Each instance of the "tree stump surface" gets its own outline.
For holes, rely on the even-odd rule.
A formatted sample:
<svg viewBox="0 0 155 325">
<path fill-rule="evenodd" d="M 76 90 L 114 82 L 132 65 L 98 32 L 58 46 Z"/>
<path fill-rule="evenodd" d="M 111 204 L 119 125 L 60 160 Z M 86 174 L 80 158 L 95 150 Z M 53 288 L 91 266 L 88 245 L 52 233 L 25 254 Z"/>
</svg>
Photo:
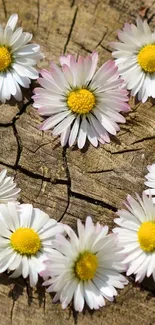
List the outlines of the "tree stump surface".
<svg viewBox="0 0 155 325">
<path fill-rule="evenodd" d="M 84 150 L 80 151 L 76 147 L 64 149 L 60 145 L 59 138 L 54 138 L 50 131 L 46 132 L 39 131 L 38 127 L 42 120 L 32 106 L 31 96 L 34 83 L 29 91 L 24 91 L 24 98 L 22 103 L 17 103 L 13 100 L 6 104 L 0 105 L 0 168 L 8 167 L 8 173 L 15 176 L 15 180 L 21 189 L 21 201 L 30 203 L 46 212 L 51 216 L 70 225 L 75 229 L 77 217 L 84 221 L 87 215 L 91 215 L 94 221 L 99 221 L 103 224 L 107 223 L 112 230 L 116 210 L 123 207 L 123 202 L 129 192 L 132 196 L 137 191 L 140 195 L 144 188 L 144 177 L 147 171 L 146 166 L 155 161 L 155 107 L 153 101 L 149 101 L 145 104 L 135 103 L 135 99 L 130 99 L 131 111 L 126 115 L 127 123 L 121 126 L 121 130 L 110 144 L 101 145 L 96 149 L 88 144 Z M 155 28 L 155 4 L 153 0 L 71 0 L 15 0 L 1 0 L 0 13 L 0 20 L 3 24 L 11 14 L 15 12 L 19 13 L 19 24 L 23 26 L 25 31 L 32 32 L 34 36 L 33 41 L 41 45 L 42 50 L 46 57 L 39 65 L 39 68 L 47 68 L 52 59 L 56 64 L 60 55 L 66 53 L 86 55 L 94 50 L 99 51 L 99 66 L 111 57 L 110 41 L 116 40 L 117 30 L 122 28 L 125 22 L 135 22 L 137 15 L 146 16 L 152 28 Z M 134 283 L 132 277 L 129 285 L 120 291 L 114 303 L 106 303 L 106 307 L 91 313 L 86 307 L 84 313 L 77 314 L 73 311 L 72 306 L 63 311 L 60 304 L 52 304 L 52 298 L 41 286 L 41 281 L 35 290 L 30 288 L 28 282 L 21 278 L 14 280 L 9 279 L 6 273 L 0 276 L 0 325 L 70 325 L 75 324 L 84 325 L 151 325 L 155 324 L 155 299 L 153 286 L 148 284 L 140 286 Z"/>
</svg>

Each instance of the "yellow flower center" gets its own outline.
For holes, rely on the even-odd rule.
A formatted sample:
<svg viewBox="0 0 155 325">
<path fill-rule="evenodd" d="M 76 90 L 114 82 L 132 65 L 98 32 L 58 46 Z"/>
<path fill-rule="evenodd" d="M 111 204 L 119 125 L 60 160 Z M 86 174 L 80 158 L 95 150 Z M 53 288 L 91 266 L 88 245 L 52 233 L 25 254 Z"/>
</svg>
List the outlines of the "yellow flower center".
<svg viewBox="0 0 155 325">
<path fill-rule="evenodd" d="M 75 271 L 76 275 L 79 279 L 83 281 L 88 280 L 90 280 L 94 278 L 95 273 L 98 266 L 98 262 L 97 258 L 94 254 L 87 252 L 83 253 L 78 259 L 75 264 Z"/>
<path fill-rule="evenodd" d="M 2 72 L 6 70 L 10 65 L 12 63 L 12 59 L 10 51 L 5 46 L 1 46 L 0 49 L 0 72 Z"/>
<path fill-rule="evenodd" d="M 95 97 L 92 92 L 86 89 L 81 89 L 77 90 L 71 91 L 69 95 L 68 96 L 67 103 L 70 110 L 78 114 L 86 114 L 90 111 L 92 110 L 95 105 L 96 99 L 95 101 Z"/>
<path fill-rule="evenodd" d="M 18 228 L 11 236 L 10 241 L 11 239 L 11 245 L 15 251 L 22 255 L 34 255 L 38 252 L 41 247 L 41 243 L 40 239 L 38 235 L 33 229 L 29 228 Z"/>
<path fill-rule="evenodd" d="M 138 234 L 138 241 L 139 239 L 140 246 L 143 250 L 147 252 L 151 252 L 155 251 L 155 223 L 153 222 L 148 221 L 143 223 L 142 224 L 139 229 Z"/>
<path fill-rule="evenodd" d="M 141 67 L 145 72 L 154 73 L 155 71 L 155 45 L 150 45 L 152 44 L 148 45 L 147 45 L 141 49 L 138 55 L 138 62 Z"/>
</svg>

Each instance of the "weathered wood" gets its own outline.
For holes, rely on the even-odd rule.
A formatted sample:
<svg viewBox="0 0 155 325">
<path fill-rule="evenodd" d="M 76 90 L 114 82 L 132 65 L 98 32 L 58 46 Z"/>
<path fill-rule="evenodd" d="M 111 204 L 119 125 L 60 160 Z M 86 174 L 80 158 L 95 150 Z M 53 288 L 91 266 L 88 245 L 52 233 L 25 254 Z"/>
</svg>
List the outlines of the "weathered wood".
<svg viewBox="0 0 155 325">
<path fill-rule="evenodd" d="M 71 149 L 63 149 L 59 143 L 59 139 L 51 136 L 51 132 L 40 132 L 38 127 L 42 119 L 31 105 L 30 99 L 32 91 L 24 91 L 24 99 L 22 103 L 16 104 L 14 100 L 7 104 L 0 106 L 0 168 L 7 167 L 9 173 L 14 175 L 17 183 L 22 188 L 21 197 L 22 201 L 31 203 L 47 212 L 50 216 L 69 224 L 75 229 L 77 217 L 85 220 L 86 215 L 91 215 L 95 221 L 99 220 L 103 224 L 107 224 L 112 228 L 116 210 L 123 206 L 123 201 L 127 194 L 141 193 L 144 188 L 143 182 L 146 171 L 146 165 L 155 161 L 155 107 L 153 102 L 135 105 L 134 99 L 131 99 L 131 110 L 127 116 L 127 123 L 121 126 L 121 130 L 111 143 L 95 149 L 89 144 L 82 152 L 75 147 Z M 153 29 L 155 25 L 154 13 L 155 5 L 153 0 L 146 1 L 136 0 L 129 1 L 119 0 L 50 0 L 22 0 L 18 1 L 0 0 L 0 19 L 3 23 L 7 17 L 14 12 L 18 12 L 20 22 L 25 30 L 33 33 L 35 41 L 39 43 L 47 58 L 39 64 L 39 68 L 48 67 L 49 61 L 54 60 L 57 64 L 59 56 L 63 53 L 78 53 L 86 55 L 95 49 L 99 51 L 101 64 L 111 57 L 109 42 L 116 39 L 116 30 L 121 28 L 125 21 L 134 22 L 137 14 L 146 15 Z M 144 290 L 132 281 L 125 289 L 120 291 L 115 303 L 107 303 L 106 307 L 96 312 L 91 313 L 87 310 L 82 314 L 76 315 L 70 306 L 63 312 L 59 304 L 53 306 L 51 296 L 46 294 L 40 283 L 36 289 L 31 290 L 27 282 L 21 278 L 13 281 L 8 279 L 7 273 L 0 276 L 0 310 L 1 314 L 0 325 L 26 325 L 27 323 L 35 325 L 72 325 L 76 323 L 89 325 L 93 324 L 102 325 L 147 325 L 155 324 L 154 295 L 150 292 L 151 287 L 146 284 Z"/>
</svg>

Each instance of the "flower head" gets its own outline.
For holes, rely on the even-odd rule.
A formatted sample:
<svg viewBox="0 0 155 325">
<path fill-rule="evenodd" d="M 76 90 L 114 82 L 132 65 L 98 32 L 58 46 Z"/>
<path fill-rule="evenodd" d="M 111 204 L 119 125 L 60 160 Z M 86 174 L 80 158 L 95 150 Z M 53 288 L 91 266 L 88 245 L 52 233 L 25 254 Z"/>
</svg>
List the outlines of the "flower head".
<svg viewBox="0 0 155 325">
<path fill-rule="evenodd" d="M 129 195 L 127 198 L 127 202 L 126 206 L 128 211 L 124 209 L 117 212 L 120 218 L 115 219 L 115 223 L 120 226 L 112 230 L 117 233 L 120 245 L 124 248 L 122 252 L 127 256 L 122 263 L 127 264 L 127 275 L 136 274 L 136 281 L 141 282 L 146 275 L 148 277 L 152 274 L 155 282 L 155 224 L 155 205 L 153 205 L 152 197 L 147 197 L 144 192 L 142 199 L 137 195 L 137 201 Z"/>
<path fill-rule="evenodd" d="M 79 219 L 77 223 L 78 229 L 78 237 L 70 227 L 66 226 L 65 231 L 67 232 L 69 239 L 67 239 L 61 235 L 57 235 L 56 238 L 53 242 L 53 247 L 54 247 L 48 257 L 49 258 L 45 263 L 45 269 L 40 275 L 51 278 L 44 282 L 44 285 L 49 285 L 48 292 L 56 292 L 54 299 L 54 301 L 60 300 L 63 309 L 65 309 L 74 297 L 74 309 L 78 311 L 83 311 L 85 300 L 90 309 L 97 309 L 105 305 L 105 298 L 112 302 L 117 292 L 115 288 L 123 288 L 128 281 L 119 272 L 123 270 L 120 260 L 121 262 L 122 257 L 117 246 L 117 240 L 115 235 L 111 234 L 108 235 L 108 227 L 99 225 L 98 222 L 95 227 L 91 218 L 87 216 L 85 227 L 84 227 Z"/>
<path fill-rule="evenodd" d="M 153 164 L 149 166 L 147 166 L 148 171 L 149 171 L 147 175 L 144 177 L 148 180 L 146 182 L 145 180 L 145 185 L 150 188 L 144 191 L 147 195 L 148 195 L 152 194 L 150 195 L 155 196 L 155 163 Z M 155 204 L 155 197 L 153 197 L 153 201 Z"/>
<path fill-rule="evenodd" d="M 119 69 L 119 72 L 121 76 L 125 81 L 129 90 L 131 90 L 131 94 L 134 96 L 138 93 L 138 99 L 145 102 L 149 96 L 155 98 L 154 82 L 155 68 L 155 33 L 152 33 L 148 24 L 145 20 L 144 23 L 139 17 L 137 20 L 137 25 L 125 23 L 123 30 L 118 32 L 118 37 L 121 42 L 112 42 L 111 45 L 115 50 L 113 53 L 113 57 L 117 59 L 115 61 Z"/>
<path fill-rule="evenodd" d="M 3 203 L 5 203 L 13 201 L 15 202 L 16 201 L 18 197 L 18 193 L 22 190 L 21 189 L 16 187 L 16 183 L 14 183 L 14 178 L 12 177 L 8 177 L 6 176 L 7 172 L 7 169 L 3 169 L 0 173 L 0 204 Z"/>
<path fill-rule="evenodd" d="M 7 205 L 1 204 L 0 207 L 0 274 L 6 270 L 10 271 L 14 271 L 10 277 L 18 277 L 21 275 L 26 279 L 29 275 L 30 281 L 30 286 L 36 286 L 38 279 L 38 273 L 44 269 L 44 264 L 43 262 L 46 258 L 46 254 L 50 252 L 52 247 L 51 242 L 55 235 L 63 231 L 63 226 L 57 223 L 55 219 L 50 219 L 48 215 L 39 209 L 35 208 L 30 204 L 22 204 L 18 206 L 13 203 L 8 203 Z"/>
<path fill-rule="evenodd" d="M 119 77 L 114 61 L 109 61 L 102 65 L 99 70 L 95 73 L 98 59 L 98 54 L 95 52 L 85 58 L 81 56 L 77 59 L 71 55 L 60 57 L 61 69 L 53 63 L 51 64 L 50 71 L 44 70 L 41 71 L 42 78 L 38 79 L 39 84 L 44 88 L 36 88 L 34 91 L 35 95 L 33 96 L 34 102 L 34 107 L 38 108 L 38 113 L 48 117 L 41 126 L 41 130 L 53 129 L 53 135 L 61 135 L 61 143 L 63 147 L 68 142 L 71 147 L 76 141 L 79 148 L 83 148 L 87 137 L 93 146 L 97 146 L 99 141 L 100 143 L 110 142 L 109 134 L 115 135 L 119 129 L 118 122 L 125 123 L 125 118 L 118 112 L 129 111 L 127 91 L 121 88 L 123 82 Z"/>
<path fill-rule="evenodd" d="M 34 67 L 39 59 L 40 60 L 43 56 L 40 51 L 40 46 L 36 44 L 28 44 L 32 38 L 32 34 L 23 31 L 21 27 L 15 30 L 18 18 L 18 14 L 13 14 L 9 19 L 4 29 L 0 24 L 0 101 L 5 103 L 6 101 L 10 99 L 11 95 L 15 97 L 19 102 L 22 98 L 22 95 L 20 87 L 29 88 L 30 83 L 30 79 L 38 79 L 38 73 Z"/>
</svg>

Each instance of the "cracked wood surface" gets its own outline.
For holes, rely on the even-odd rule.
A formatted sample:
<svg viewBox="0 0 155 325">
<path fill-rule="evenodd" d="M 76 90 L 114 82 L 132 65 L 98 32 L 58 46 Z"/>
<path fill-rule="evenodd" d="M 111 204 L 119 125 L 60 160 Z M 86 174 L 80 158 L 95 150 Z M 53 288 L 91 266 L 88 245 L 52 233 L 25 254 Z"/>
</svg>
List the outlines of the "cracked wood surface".
<svg viewBox="0 0 155 325">
<path fill-rule="evenodd" d="M 146 165 L 155 161 L 155 107 L 153 102 L 148 102 L 144 105 L 140 103 L 135 104 L 135 99 L 131 100 L 131 111 L 127 116 L 127 123 L 122 126 L 117 138 L 113 138 L 111 143 L 95 149 L 89 144 L 82 152 L 75 147 L 71 149 L 61 148 L 58 138 L 51 137 L 51 132 L 40 132 L 38 127 L 42 119 L 32 107 L 31 96 L 34 83 L 29 91 L 24 91 L 24 101 L 18 104 L 13 100 L 7 104 L 0 106 L 0 168 L 8 167 L 8 173 L 15 176 L 16 181 L 22 190 L 21 197 L 21 202 L 29 202 L 49 213 L 49 215 L 69 224 L 75 229 L 77 217 L 85 220 L 86 215 L 91 215 L 95 221 L 99 220 L 103 224 L 107 224 L 112 228 L 116 210 L 123 206 L 123 201 L 127 194 L 141 193 L 144 188 L 143 182 L 146 171 Z M 20 23 L 24 29 L 34 34 L 34 40 L 39 43 L 46 57 L 38 66 L 47 68 L 51 59 L 58 63 L 58 57 L 63 53 L 77 53 L 85 55 L 95 49 L 99 51 L 100 65 L 112 56 L 108 43 L 116 38 L 116 30 L 122 28 L 124 21 L 134 22 L 138 13 L 147 18 L 151 26 L 155 28 L 155 2 L 151 0 L 130 0 L 71 0 L 26 0 L 0 0 L 0 18 L 2 23 L 14 12 L 18 12 Z M 74 324 L 121 325 L 151 325 L 155 324 L 154 294 L 152 285 L 144 284 L 141 288 L 133 282 L 132 277 L 130 283 L 125 289 L 121 291 L 113 304 L 107 303 L 105 308 L 95 312 L 90 312 L 87 308 L 83 314 L 77 315 L 70 306 L 65 311 L 61 311 L 61 306 L 52 304 L 52 297 L 44 291 L 40 284 L 33 290 L 29 287 L 28 282 L 21 278 L 13 281 L 8 279 L 8 275 L 4 274 L 0 276 L 0 308 L 1 314 L 0 325 L 26 325 L 27 323 L 35 325 L 70 325 Z"/>
</svg>

